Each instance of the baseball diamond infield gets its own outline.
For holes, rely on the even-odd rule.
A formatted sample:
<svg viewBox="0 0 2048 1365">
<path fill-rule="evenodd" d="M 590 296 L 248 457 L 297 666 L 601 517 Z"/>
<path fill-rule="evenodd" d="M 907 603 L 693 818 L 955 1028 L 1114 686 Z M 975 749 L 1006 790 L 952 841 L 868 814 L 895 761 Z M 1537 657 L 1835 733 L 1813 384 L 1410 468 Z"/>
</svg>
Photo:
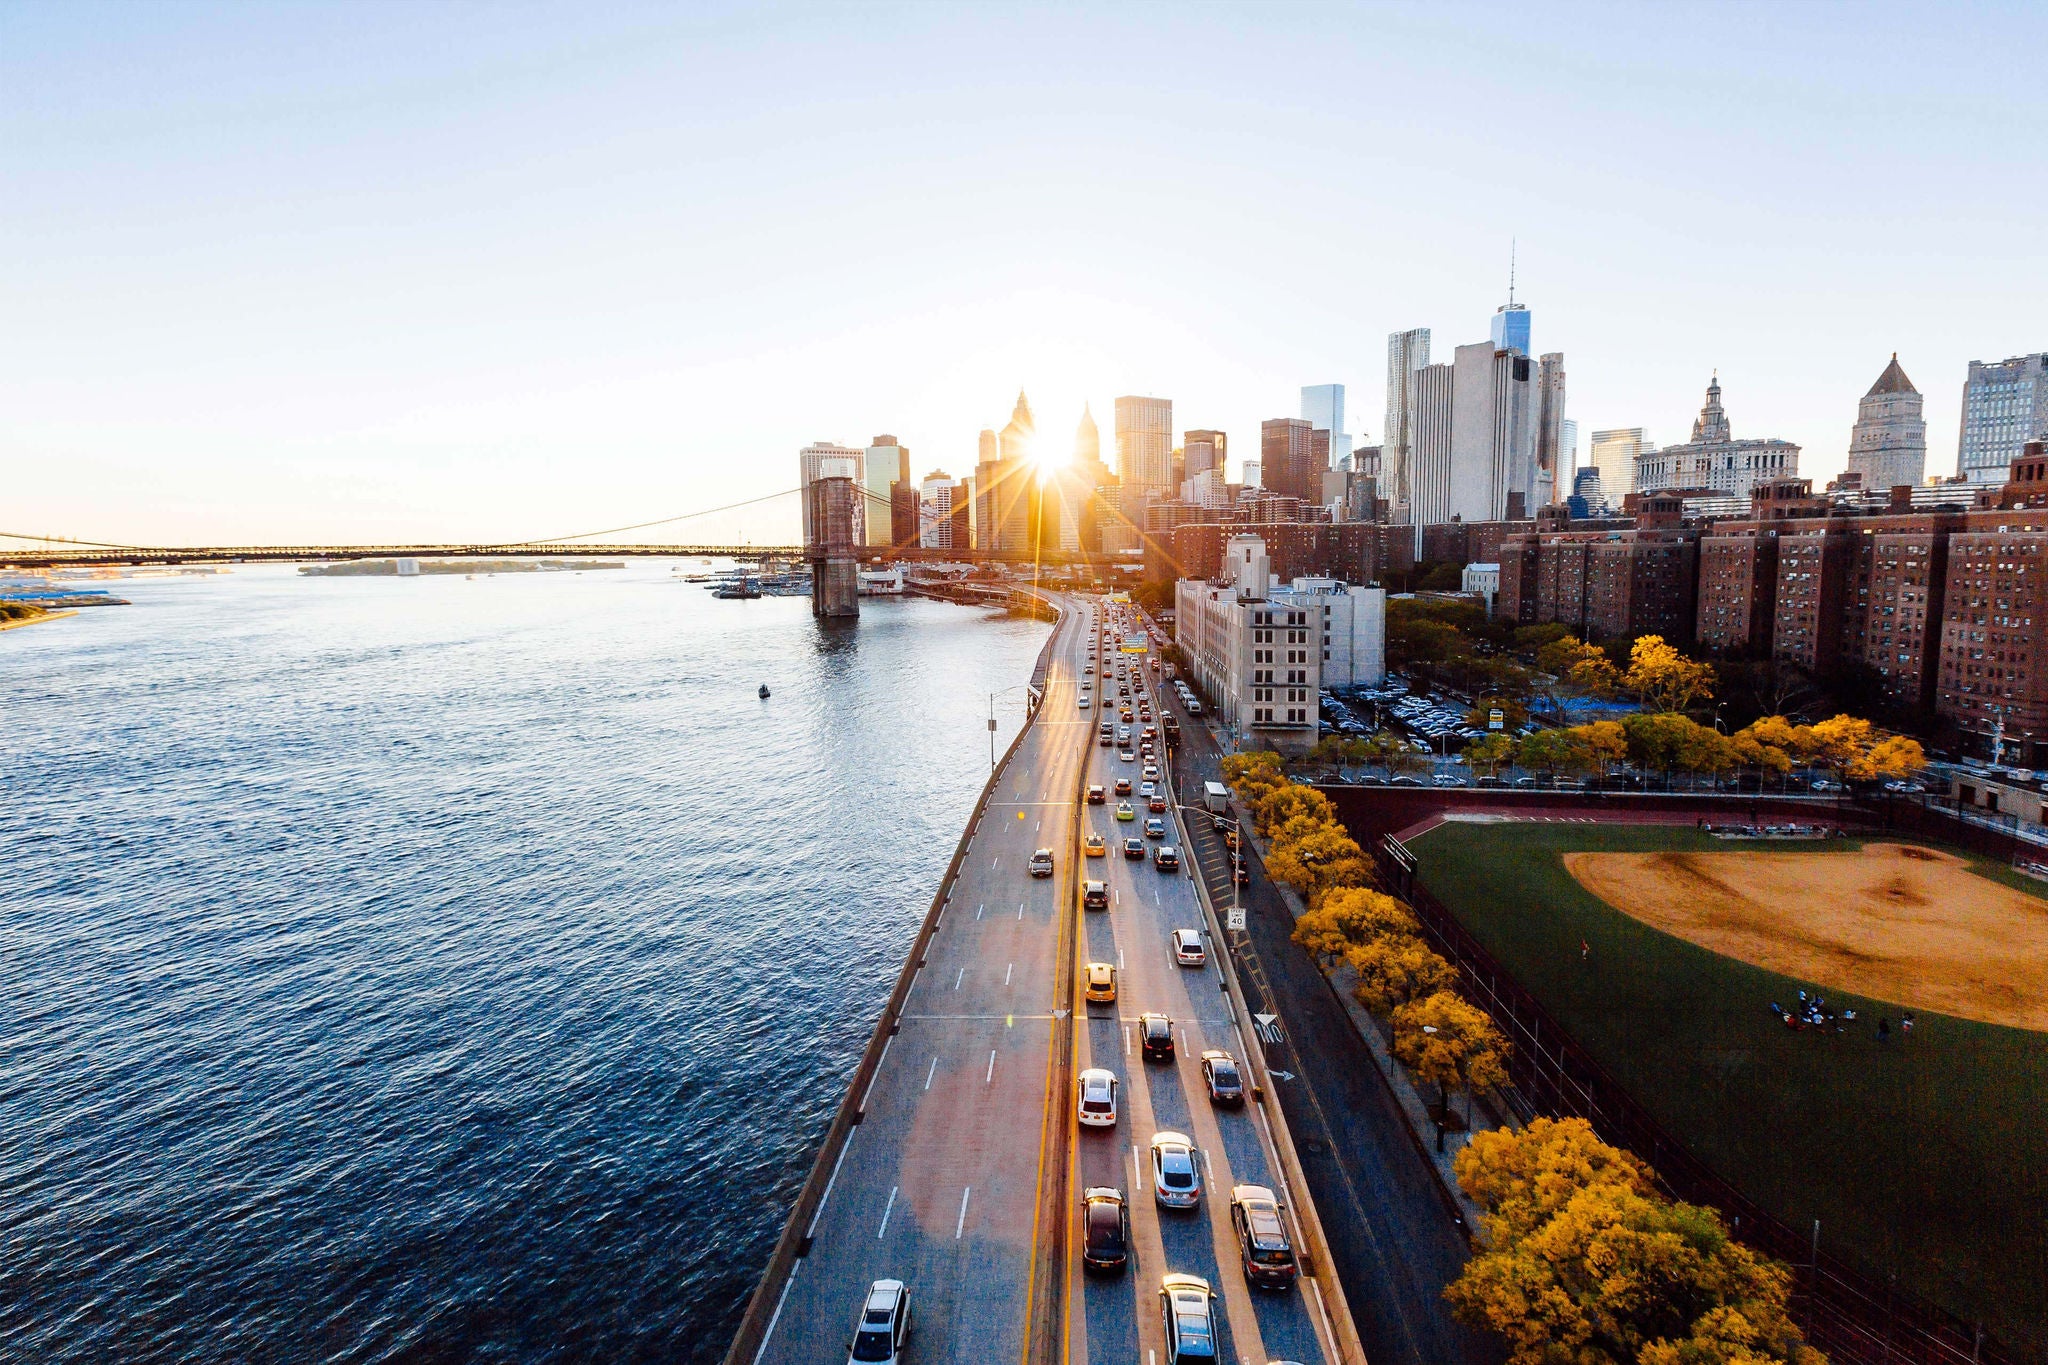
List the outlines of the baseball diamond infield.
<svg viewBox="0 0 2048 1365">
<path fill-rule="evenodd" d="M 1820 986 L 2008 1027 L 2048 1031 L 2048 901 L 1980 877 L 1960 856 L 1913 844 L 1868 843 L 1855 853 L 1752 851 L 1566 852 L 1562 862 L 1575 879 L 1600 899 L 1638 920 L 1711 950 Z"/>
</svg>

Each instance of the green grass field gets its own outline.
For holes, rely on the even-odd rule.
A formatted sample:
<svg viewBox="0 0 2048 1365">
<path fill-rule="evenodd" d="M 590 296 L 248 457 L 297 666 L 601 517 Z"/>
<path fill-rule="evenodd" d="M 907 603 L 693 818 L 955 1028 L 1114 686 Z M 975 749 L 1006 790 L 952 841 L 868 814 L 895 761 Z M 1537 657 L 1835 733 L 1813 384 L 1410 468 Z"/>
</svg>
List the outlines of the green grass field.
<svg viewBox="0 0 2048 1365">
<path fill-rule="evenodd" d="M 1635 922 L 1582 889 L 1558 857 L 1569 851 L 1735 850 L 1743 847 L 1683 827 L 1451 823 L 1413 841 L 1421 879 L 1635 1097 L 1710 1164 L 1787 1224 L 1803 1231 L 1820 1219 L 1822 1245 L 1986 1328 L 2023 1357 L 2048 1359 L 2048 1035 L 1928 1014 L 1909 1001 L 1877 1001 L 1826 991 L 1831 1006 L 1852 1005 L 1863 1018 L 1860 1033 L 1790 1032 L 1767 1012 L 1770 1001 L 1792 1003 L 1802 982 L 1750 966 Z M 1880 1013 L 1898 1019 L 1901 1003 L 1918 1014 L 1916 1031 L 1879 1046 L 1872 1025 Z M 2039 895 L 2043 887 L 1986 863 L 1986 874 Z M 1855 857 L 1853 842 L 1814 846 L 1813 857 Z"/>
</svg>

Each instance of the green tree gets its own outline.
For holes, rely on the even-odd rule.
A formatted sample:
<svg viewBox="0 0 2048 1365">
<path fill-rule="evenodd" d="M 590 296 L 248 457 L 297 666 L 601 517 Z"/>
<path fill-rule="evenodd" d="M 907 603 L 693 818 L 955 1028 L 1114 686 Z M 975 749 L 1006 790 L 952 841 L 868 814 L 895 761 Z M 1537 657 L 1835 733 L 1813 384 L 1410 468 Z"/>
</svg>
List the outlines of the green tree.
<svg viewBox="0 0 2048 1365">
<path fill-rule="evenodd" d="M 1488 733 L 1469 744 L 1465 751 L 1467 762 L 1474 767 L 1485 767 L 1489 775 L 1495 774 L 1500 766 L 1512 763 L 1515 759 L 1517 743 L 1510 735 L 1503 733 Z"/>
<path fill-rule="evenodd" d="M 1529 714 L 1528 707 L 1522 701 L 1510 696 L 1492 695 L 1478 698 L 1465 716 L 1467 723 L 1475 728 L 1487 730 L 1491 722 L 1490 710 L 1499 709 L 1503 714 L 1503 725 L 1510 731 L 1517 730 L 1528 721 Z"/>
</svg>

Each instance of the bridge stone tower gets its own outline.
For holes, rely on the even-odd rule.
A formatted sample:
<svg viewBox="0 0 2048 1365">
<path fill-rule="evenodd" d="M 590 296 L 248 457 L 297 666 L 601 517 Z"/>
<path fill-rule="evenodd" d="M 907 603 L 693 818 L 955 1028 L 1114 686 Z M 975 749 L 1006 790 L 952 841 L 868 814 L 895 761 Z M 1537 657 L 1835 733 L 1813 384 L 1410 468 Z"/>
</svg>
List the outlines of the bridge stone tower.
<svg viewBox="0 0 2048 1365">
<path fill-rule="evenodd" d="M 812 608 L 815 618 L 858 618 L 858 548 L 864 543 L 866 519 L 861 490 L 851 461 L 826 460 L 818 475 L 805 489 L 808 532 L 804 552 L 812 572 Z"/>
</svg>

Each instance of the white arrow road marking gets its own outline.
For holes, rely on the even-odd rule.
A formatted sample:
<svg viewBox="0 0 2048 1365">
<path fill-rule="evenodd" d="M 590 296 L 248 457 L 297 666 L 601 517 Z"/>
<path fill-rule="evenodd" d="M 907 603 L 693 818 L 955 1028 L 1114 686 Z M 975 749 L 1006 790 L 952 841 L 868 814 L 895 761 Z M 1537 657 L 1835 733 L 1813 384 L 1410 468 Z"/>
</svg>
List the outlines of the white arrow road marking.
<svg viewBox="0 0 2048 1365">
<path fill-rule="evenodd" d="M 1275 1013 L 1254 1013 L 1252 1017 L 1261 1027 L 1270 1027 L 1278 1017 Z"/>
<path fill-rule="evenodd" d="M 1288 1080 L 1295 1079 L 1293 1072 L 1281 1070 L 1270 1070 L 1269 1074 L 1279 1079 Z"/>
</svg>

